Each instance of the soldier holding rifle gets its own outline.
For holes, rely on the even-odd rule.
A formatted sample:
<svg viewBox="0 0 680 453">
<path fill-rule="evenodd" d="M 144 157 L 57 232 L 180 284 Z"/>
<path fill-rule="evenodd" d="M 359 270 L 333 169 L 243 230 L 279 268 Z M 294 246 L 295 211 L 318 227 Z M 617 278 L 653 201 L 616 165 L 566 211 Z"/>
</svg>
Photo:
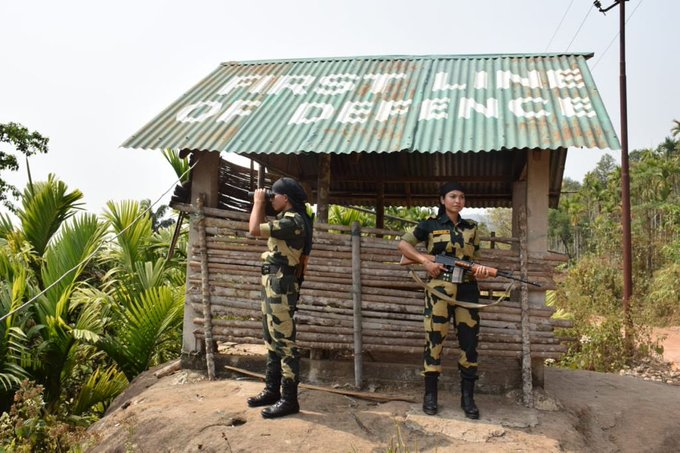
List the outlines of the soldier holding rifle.
<svg viewBox="0 0 680 453">
<path fill-rule="evenodd" d="M 480 294 L 476 280 L 490 276 L 489 268 L 476 264 L 469 273 L 458 267 L 446 267 L 442 264 L 432 261 L 432 257 L 418 252 L 414 246 L 424 241 L 429 255 L 444 254 L 462 260 L 471 260 L 477 257 L 479 246 L 477 222 L 461 218 L 460 213 L 465 206 L 465 191 L 458 182 L 449 182 L 440 187 L 440 205 L 437 215 L 419 223 L 412 232 L 406 232 L 402 237 L 398 247 L 406 259 L 421 264 L 430 277 L 425 294 L 424 323 L 426 338 L 424 353 L 424 379 L 425 391 L 422 410 L 431 416 L 437 413 L 438 378 L 442 370 L 441 359 L 443 345 L 448 333 L 450 319 L 453 318 L 461 353 L 458 362 L 461 380 L 461 406 L 467 418 L 479 419 L 479 411 L 474 400 L 474 389 L 477 378 L 477 349 L 480 319 L 478 309 L 464 307 L 465 303 L 478 303 Z"/>
</svg>

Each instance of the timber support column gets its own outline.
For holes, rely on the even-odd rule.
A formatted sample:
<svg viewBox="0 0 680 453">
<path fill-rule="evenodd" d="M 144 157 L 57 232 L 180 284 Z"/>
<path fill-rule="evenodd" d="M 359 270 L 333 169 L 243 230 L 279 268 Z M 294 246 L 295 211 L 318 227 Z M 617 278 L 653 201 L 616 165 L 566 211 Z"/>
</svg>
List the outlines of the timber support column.
<svg viewBox="0 0 680 453">
<path fill-rule="evenodd" d="M 190 161 L 191 165 L 195 165 L 191 171 L 191 198 L 194 209 L 198 194 L 204 194 L 204 207 L 218 208 L 219 192 L 220 153 L 216 152 L 197 151 L 191 154 Z M 197 340 L 194 334 L 196 327 L 192 321 L 196 318 L 200 318 L 203 314 L 194 310 L 190 302 L 185 297 L 183 325 L 183 336 L 181 362 L 183 368 L 200 369 L 205 368 L 205 349 L 201 341 Z M 188 262 L 198 252 L 199 236 L 195 215 L 191 214 L 190 219 Z M 188 295 L 191 285 L 189 279 L 191 272 L 189 264 L 187 262 L 187 277 L 186 286 Z"/>
<path fill-rule="evenodd" d="M 331 154 L 319 154 L 318 167 L 317 196 L 316 202 L 317 204 L 317 209 L 316 218 L 321 223 L 328 223 L 329 201 L 331 177 Z"/>
<path fill-rule="evenodd" d="M 532 254 L 543 255 L 547 252 L 548 244 L 549 183 L 550 171 L 550 150 L 535 149 L 527 151 L 527 160 L 525 169 L 519 181 L 515 182 L 513 189 L 513 237 L 519 237 L 519 230 L 518 207 L 524 204 L 526 212 L 526 245 L 529 262 Z M 545 290 L 529 286 L 528 300 L 530 308 L 545 306 Z M 536 358 L 531 360 L 534 385 L 543 387 L 544 363 L 542 358 Z"/>
<path fill-rule="evenodd" d="M 385 185 L 383 181 L 378 182 L 378 187 L 376 201 L 376 228 L 384 229 L 385 209 Z M 381 235 L 377 237 L 382 237 Z"/>
<path fill-rule="evenodd" d="M 317 203 L 316 221 L 324 224 L 328 223 L 330 187 L 331 179 L 331 154 L 318 154 L 318 172 L 316 205 Z M 310 365 L 309 378 L 312 383 L 321 372 L 322 365 L 318 362 L 328 355 L 328 351 L 316 348 L 310 349 Z"/>
</svg>

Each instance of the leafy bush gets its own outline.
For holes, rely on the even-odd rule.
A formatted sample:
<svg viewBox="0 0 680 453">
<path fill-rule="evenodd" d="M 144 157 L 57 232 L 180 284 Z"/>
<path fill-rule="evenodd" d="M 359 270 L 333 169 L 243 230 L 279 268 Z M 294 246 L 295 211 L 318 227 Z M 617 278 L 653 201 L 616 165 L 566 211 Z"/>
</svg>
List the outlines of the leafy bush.
<svg viewBox="0 0 680 453">
<path fill-rule="evenodd" d="M 0 451 L 17 452 L 23 453 L 62 452 L 73 451 L 79 449 L 78 443 L 86 438 L 85 428 L 72 425 L 60 420 L 58 416 L 46 413 L 43 395 L 43 387 L 24 380 L 14 396 L 14 403 L 9 412 L 3 412 L 0 418 Z"/>
<path fill-rule="evenodd" d="M 575 327 L 570 334 L 578 333 L 578 341 L 571 345 L 568 352 L 562 357 L 560 364 L 567 367 L 597 371 L 615 371 L 621 369 L 627 362 L 625 343 L 622 331 L 622 323 L 616 319 L 609 319 L 598 325 L 588 325 Z"/>
<path fill-rule="evenodd" d="M 594 317 L 608 316 L 620 313 L 623 288 L 622 276 L 619 270 L 604 258 L 594 255 L 586 255 L 581 259 L 569 270 L 565 279 L 556 291 L 555 300 L 555 308 L 561 308 L 568 312 L 573 314 L 575 324 L 588 324 L 592 322 Z"/>
<path fill-rule="evenodd" d="M 650 327 L 645 327 L 647 314 L 635 303 L 631 303 L 630 315 L 632 320 L 627 332 L 624 326 L 624 314 L 622 306 L 622 277 L 620 271 L 600 256 L 587 255 L 580 260 L 568 271 L 566 278 L 551 295 L 550 300 L 555 309 L 564 314 L 573 321 L 573 327 L 558 331 L 559 336 L 576 339 L 561 360 L 560 365 L 568 367 L 605 372 L 617 371 L 642 357 L 646 357 L 658 354 L 663 350 L 652 338 Z M 632 337 L 627 340 L 626 333 Z"/>
<path fill-rule="evenodd" d="M 677 288 L 680 277 L 680 263 L 674 263 L 654 273 L 651 284 L 649 296 L 645 298 L 643 307 L 644 313 L 655 325 L 674 325 L 680 322 L 680 293 Z"/>
</svg>

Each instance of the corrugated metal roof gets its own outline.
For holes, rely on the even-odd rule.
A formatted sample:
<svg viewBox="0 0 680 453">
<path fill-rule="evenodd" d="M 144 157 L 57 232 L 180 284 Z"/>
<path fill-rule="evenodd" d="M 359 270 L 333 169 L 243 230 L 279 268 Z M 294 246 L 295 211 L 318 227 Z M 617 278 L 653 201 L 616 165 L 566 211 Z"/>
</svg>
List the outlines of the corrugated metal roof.
<svg viewBox="0 0 680 453">
<path fill-rule="evenodd" d="M 386 56 L 239 62 L 223 63 L 122 145 L 129 148 L 206 150 L 251 154 L 329 153 L 417 151 L 423 153 L 482 151 L 514 149 L 557 149 L 575 147 L 620 149 L 620 145 L 586 63 L 589 54 L 505 55 Z"/>
</svg>

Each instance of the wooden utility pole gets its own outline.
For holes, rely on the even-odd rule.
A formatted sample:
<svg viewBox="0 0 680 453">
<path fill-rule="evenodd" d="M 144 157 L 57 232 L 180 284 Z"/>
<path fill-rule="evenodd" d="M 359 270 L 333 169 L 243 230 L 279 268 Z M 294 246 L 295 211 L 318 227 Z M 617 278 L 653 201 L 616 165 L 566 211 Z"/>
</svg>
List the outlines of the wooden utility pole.
<svg viewBox="0 0 680 453">
<path fill-rule="evenodd" d="M 621 186 L 622 208 L 623 252 L 623 303 L 625 330 L 625 336 L 631 348 L 632 320 L 630 314 L 630 299 L 632 295 L 633 287 L 632 277 L 631 228 L 630 186 L 629 169 L 628 142 L 627 109 L 626 51 L 625 46 L 625 4 L 626 0 L 618 0 L 607 8 L 602 8 L 600 1 L 595 0 L 594 4 L 600 12 L 605 13 L 617 5 L 620 6 L 619 32 L 620 42 L 620 73 L 619 77 L 620 87 L 620 116 L 621 138 Z"/>
</svg>

